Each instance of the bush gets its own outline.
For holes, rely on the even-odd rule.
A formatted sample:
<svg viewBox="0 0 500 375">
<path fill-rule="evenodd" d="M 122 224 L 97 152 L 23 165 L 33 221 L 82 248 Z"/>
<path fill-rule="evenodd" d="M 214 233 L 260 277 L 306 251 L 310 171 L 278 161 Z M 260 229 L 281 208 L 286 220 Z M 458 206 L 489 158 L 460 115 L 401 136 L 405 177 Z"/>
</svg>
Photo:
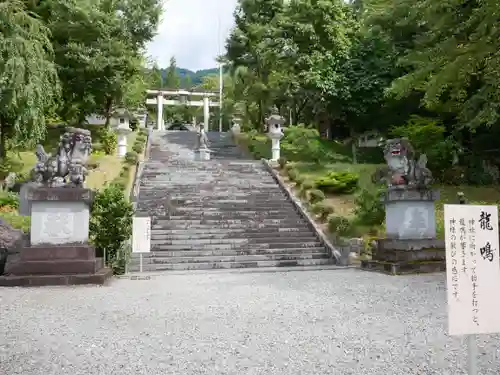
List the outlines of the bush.
<svg viewBox="0 0 500 375">
<path fill-rule="evenodd" d="M 379 225 L 383 223 L 385 219 L 385 209 L 383 204 L 380 199 L 382 190 L 377 190 L 373 192 L 364 189 L 356 196 L 355 201 L 355 206 L 354 213 L 356 217 L 357 222 L 361 224 L 370 226 L 375 225 Z"/>
<path fill-rule="evenodd" d="M 144 144 L 143 143 L 139 143 L 137 142 L 133 145 L 132 150 L 135 152 L 139 154 L 143 152 L 144 148 Z"/>
<path fill-rule="evenodd" d="M 318 216 L 321 221 L 325 221 L 329 215 L 330 215 L 334 213 L 334 208 L 323 200 L 312 205 L 311 209 L 314 214 L 318 215 Z"/>
<path fill-rule="evenodd" d="M 102 146 L 102 150 L 108 155 L 112 155 L 116 153 L 117 147 L 118 142 L 116 133 L 110 129 L 102 128 L 99 133 L 99 137 L 101 141 Z"/>
<path fill-rule="evenodd" d="M 343 236 L 347 235 L 351 232 L 353 225 L 352 221 L 345 217 L 339 216 L 334 214 L 330 214 L 327 219 L 328 223 L 328 229 L 330 233 L 335 234 L 339 236 Z"/>
<path fill-rule="evenodd" d="M 355 173 L 344 171 L 342 172 L 330 172 L 327 174 L 316 179 L 315 182 L 316 187 L 321 190 L 328 193 L 343 194 L 349 194 L 353 192 L 357 188 L 359 179 L 359 175 Z"/>
<path fill-rule="evenodd" d="M 4 180 L 8 175 L 11 171 L 15 173 L 19 172 L 23 169 L 24 165 L 23 163 L 16 159 L 9 156 L 3 159 L 0 163 L 0 180 Z"/>
<path fill-rule="evenodd" d="M 325 199 L 325 195 L 322 191 L 317 189 L 314 189 L 309 191 L 309 202 L 312 204 L 322 201 Z"/>
<path fill-rule="evenodd" d="M 130 151 L 125 154 L 125 163 L 130 164 L 128 165 L 133 165 L 137 164 L 138 160 L 139 160 L 137 152 L 134 151 Z"/>
<path fill-rule="evenodd" d="M 280 169 L 284 169 L 287 163 L 287 159 L 282 157 L 278 159 L 278 162 Z"/>
<path fill-rule="evenodd" d="M 425 153 L 428 160 L 428 167 L 432 172 L 435 178 L 444 182 L 445 172 L 452 166 L 453 162 L 454 156 L 459 148 L 457 142 L 452 138 L 446 136 L 446 130 L 445 126 L 435 119 L 413 115 L 405 125 L 395 127 L 391 129 L 391 136 L 396 137 L 407 138 L 414 148 L 418 158 L 419 154 Z"/>
<path fill-rule="evenodd" d="M 302 184 L 300 189 L 299 194 L 302 198 L 306 198 L 307 196 L 307 192 L 312 189 L 314 188 L 314 182 L 309 180 L 305 180 Z"/>
<path fill-rule="evenodd" d="M 146 128 L 140 128 L 139 131 L 139 136 L 143 135 L 144 136 L 146 137 L 148 133 L 148 129 Z"/>
<path fill-rule="evenodd" d="M 300 186 L 304 183 L 306 179 L 305 177 L 301 175 L 297 175 L 294 181 L 295 181 L 297 189 L 298 188 L 300 188 Z"/>
<path fill-rule="evenodd" d="M 20 229 L 21 230 L 25 233 L 29 233 L 30 229 L 30 217 L 28 216 L 21 216 L 16 212 L 0 212 L 0 218 L 2 219 L 16 229 Z"/>
<path fill-rule="evenodd" d="M 289 178 L 291 182 L 295 181 L 298 176 L 299 175 L 297 170 L 295 169 L 289 169 L 287 172 Z"/>
<path fill-rule="evenodd" d="M 19 208 L 19 195 L 14 193 L 8 192 L 2 192 L 4 191 L 0 192 L 0 207 L 10 207 L 15 209 Z"/>
<path fill-rule="evenodd" d="M 134 213 L 132 204 L 128 202 L 121 188 L 115 184 L 105 185 L 103 190 L 98 191 L 92 206 L 90 225 L 90 234 L 92 242 L 96 248 L 96 255 L 99 257 L 105 257 L 107 263 L 113 270 L 114 274 L 120 274 L 124 273 L 127 259 L 121 256 L 121 252 L 124 247 L 126 241 L 129 240 L 132 234 L 132 218 Z"/>
</svg>

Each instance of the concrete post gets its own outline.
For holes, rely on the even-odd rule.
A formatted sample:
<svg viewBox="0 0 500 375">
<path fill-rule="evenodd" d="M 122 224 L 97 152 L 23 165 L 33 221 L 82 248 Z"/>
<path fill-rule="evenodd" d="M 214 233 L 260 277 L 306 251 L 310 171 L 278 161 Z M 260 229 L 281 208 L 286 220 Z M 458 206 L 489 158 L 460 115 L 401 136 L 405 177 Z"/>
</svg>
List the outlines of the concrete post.
<svg viewBox="0 0 500 375">
<path fill-rule="evenodd" d="M 160 92 L 157 97 L 157 130 L 163 130 L 164 126 L 163 117 L 163 94 L 164 93 Z"/>
<path fill-rule="evenodd" d="M 205 131 L 208 131 L 209 127 L 209 118 L 210 114 L 209 109 L 209 99 L 208 97 L 204 97 L 203 100 L 203 104 L 204 122 L 204 127 Z"/>
</svg>

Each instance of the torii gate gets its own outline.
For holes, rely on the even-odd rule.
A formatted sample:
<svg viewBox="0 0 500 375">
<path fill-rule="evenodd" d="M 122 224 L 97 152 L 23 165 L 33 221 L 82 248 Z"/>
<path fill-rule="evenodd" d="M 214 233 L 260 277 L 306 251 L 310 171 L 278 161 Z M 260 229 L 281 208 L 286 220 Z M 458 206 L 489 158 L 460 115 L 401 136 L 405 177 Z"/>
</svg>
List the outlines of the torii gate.
<svg viewBox="0 0 500 375">
<path fill-rule="evenodd" d="M 204 122 L 204 126 L 205 130 L 208 130 L 210 111 L 210 107 L 219 107 L 221 103 L 210 100 L 211 98 L 220 96 L 219 94 L 211 92 L 201 92 L 182 90 L 165 90 L 167 91 L 159 90 L 147 90 L 147 95 L 151 96 L 155 95 L 155 98 L 146 98 L 146 105 L 157 105 L 157 130 L 164 130 L 163 111 L 163 105 L 172 106 L 185 105 L 198 107 L 203 106 Z M 190 100 L 194 97 L 202 98 L 202 100 Z M 179 99 L 166 99 L 169 97 L 181 98 Z"/>
</svg>

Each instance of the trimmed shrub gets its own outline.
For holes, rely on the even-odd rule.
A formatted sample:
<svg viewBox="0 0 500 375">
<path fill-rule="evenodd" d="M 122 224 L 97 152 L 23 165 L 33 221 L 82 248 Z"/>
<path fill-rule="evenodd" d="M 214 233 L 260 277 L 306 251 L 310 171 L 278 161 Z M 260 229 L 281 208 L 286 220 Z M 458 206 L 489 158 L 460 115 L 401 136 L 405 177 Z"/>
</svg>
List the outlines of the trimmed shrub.
<svg viewBox="0 0 500 375">
<path fill-rule="evenodd" d="M 328 225 L 328 229 L 330 233 L 335 234 L 339 236 L 344 236 L 348 234 L 352 229 L 353 224 L 351 220 L 345 217 L 339 216 L 334 214 L 330 214 L 327 219 Z"/>
<path fill-rule="evenodd" d="M 311 209 L 313 213 L 317 215 L 321 221 L 325 221 L 329 215 L 333 214 L 334 212 L 334 208 L 330 205 L 324 201 L 320 201 L 312 205 Z"/>
<path fill-rule="evenodd" d="M 322 201 L 325 199 L 325 195 L 321 190 L 315 189 L 313 189 L 309 191 L 309 202 L 312 204 Z"/>
<path fill-rule="evenodd" d="M 358 185 L 359 175 L 355 173 L 345 171 L 343 172 L 330 172 L 327 174 L 316 179 L 315 184 L 317 188 L 327 193 L 342 194 L 349 194 L 355 191 Z"/>
<path fill-rule="evenodd" d="M 363 225 L 379 225 L 383 223 L 385 219 L 385 211 L 384 206 L 380 199 L 381 195 L 381 190 L 369 191 L 364 189 L 357 195 L 354 202 L 355 204 L 354 213 L 356 217 L 357 222 Z"/>
<path fill-rule="evenodd" d="M 302 198 L 306 198 L 307 196 L 307 192 L 312 189 L 314 188 L 314 182 L 310 180 L 305 180 L 302 184 L 300 189 L 299 194 Z"/>
<path fill-rule="evenodd" d="M 306 179 L 305 177 L 301 175 L 297 175 L 295 179 L 296 187 L 299 188 L 300 188 L 303 183 L 304 183 Z"/>
<path fill-rule="evenodd" d="M 299 175 L 297 170 L 295 169 L 289 169 L 287 172 L 288 176 L 290 180 L 291 181 L 295 181 L 298 176 Z"/>
<path fill-rule="evenodd" d="M 135 165 L 138 161 L 139 160 L 137 152 L 133 151 L 132 151 L 125 153 L 125 163 L 129 164 L 130 165 Z"/>
<path fill-rule="evenodd" d="M 139 154 L 143 152 L 144 148 L 144 144 L 143 143 L 139 143 L 137 142 L 133 145 L 132 150 L 135 152 Z"/>
<path fill-rule="evenodd" d="M 278 162 L 280 169 L 284 169 L 287 163 L 287 159 L 282 157 L 278 159 Z"/>
<path fill-rule="evenodd" d="M 97 192 L 91 211 L 90 230 L 90 234 L 92 242 L 96 248 L 96 255 L 99 257 L 105 257 L 107 265 L 113 269 L 114 274 L 124 274 L 127 260 L 120 256 L 120 254 L 126 242 L 132 234 L 132 218 L 134 213 L 132 204 L 128 202 L 121 187 L 113 183 L 106 186 L 101 190 Z"/>
<path fill-rule="evenodd" d="M 107 129 L 103 127 L 99 132 L 99 136 L 102 147 L 102 150 L 108 155 L 112 155 L 116 153 L 118 143 L 117 136 L 117 134 L 113 131 L 109 129 Z"/>
</svg>

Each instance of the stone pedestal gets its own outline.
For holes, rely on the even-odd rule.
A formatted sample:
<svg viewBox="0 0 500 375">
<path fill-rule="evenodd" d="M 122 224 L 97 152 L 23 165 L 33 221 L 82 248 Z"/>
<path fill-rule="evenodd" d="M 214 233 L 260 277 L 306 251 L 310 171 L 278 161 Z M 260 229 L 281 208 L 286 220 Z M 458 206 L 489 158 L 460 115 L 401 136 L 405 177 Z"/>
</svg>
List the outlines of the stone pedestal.
<svg viewBox="0 0 500 375">
<path fill-rule="evenodd" d="M 375 240 L 376 244 L 372 252 L 372 259 L 362 261 L 362 268 L 379 271 L 393 275 L 401 274 L 445 271 L 445 242 L 436 238 L 435 200 L 439 199 L 439 192 L 434 190 L 401 189 L 393 188 L 387 191 L 383 198 L 386 210 L 386 238 Z"/>
<path fill-rule="evenodd" d="M 280 158 L 280 139 L 272 138 L 272 156 L 271 160 L 274 161 L 278 161 Z"/>
<path fill-rule="evenodd" d="M 439 192 L 434 190 L 400 189 L 390 189 L 385 194 L 383 198 L 386 210 L 386 232 L 388 238 L 407 239 L 413 239 L 436 238 L 436 233 L 435 206 L 435 201 L 439 199 Z"/>
<path fill-rule="evenodd" d="M 20 248 L 16 255 L 8 258 L 4 276 L 0 277 L 0 286 L 31 286 L 54 285 L 87 284 L 103 284 L 112 274 L 111 270 L 104 267 L 103 259 L 95 257 L 95 249 L 88 243 L 89 233 L 89 209 L 92 202 L 92 193 L 89 189 L 63 187 L 61 188 L 40 188 L 31 190 L 28 195 L 31 209 L 31 227 L 29 244 Z"/>
<path fill-rule="evenodd" d="M 419 239 L 415 240 L 409 239 L 380 239 L 376 241 L 376 245 L 372 252 L 372 260 L 362 260 L 361 265 L 364 269 L 377 271 L 393 275 L 438 272 L 445 271 L 445 244 L 443 240 L 431 239 Z"/>
<path fill-rule="evenodd" d="M 132 130 L 130 128 L 126 128 L 118 127 L 117 129 L 116 127 L 117 137 L 117 156 L 121 158 L 124 157 L 127 152 L 128 147 L 127 138 L 129 134 Z"/>
<path fill-rule="evenodd" d="M 195 160 L 200 161 L 209 161 L 210 159 L 210 155 L 211 151 L 208 149 L 199 149 L 195 151 Z"/>
</svg>

